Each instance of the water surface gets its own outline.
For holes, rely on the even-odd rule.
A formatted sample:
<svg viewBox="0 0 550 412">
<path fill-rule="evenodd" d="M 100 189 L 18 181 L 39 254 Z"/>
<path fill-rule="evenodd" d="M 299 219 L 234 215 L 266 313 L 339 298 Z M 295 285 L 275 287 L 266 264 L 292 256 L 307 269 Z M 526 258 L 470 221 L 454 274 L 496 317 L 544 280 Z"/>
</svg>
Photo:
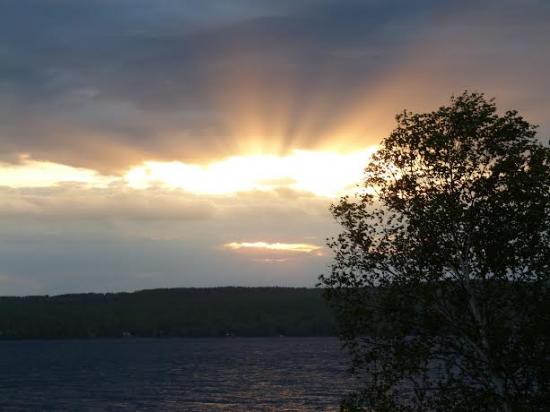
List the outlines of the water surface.
<svg viewBox="0 0 550 412">
<path fill-rule="evenodd" d="M 19 410 L 130 411 L 248 411 L 282 411 L 335 410 L 341 397 L 348 391 L 351 381 L 346 371 L 346 356 L 341 352 L 339 342 L 333 338 L 222 338 L 218 339 L 145 339 L 38 341 L 0 341 L 0 411 Z"/>
</svg>

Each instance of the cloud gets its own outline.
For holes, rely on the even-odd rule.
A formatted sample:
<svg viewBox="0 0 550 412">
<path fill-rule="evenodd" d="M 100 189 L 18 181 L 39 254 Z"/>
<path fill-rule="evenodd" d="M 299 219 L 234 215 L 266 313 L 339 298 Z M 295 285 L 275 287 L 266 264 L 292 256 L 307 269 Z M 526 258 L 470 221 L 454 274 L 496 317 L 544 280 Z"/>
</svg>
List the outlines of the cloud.
<svg viewBox="0 0 550 412">
<path fill-rule="evenodd" d="M 360 148 L 376 143 L 390 131 L 394 114 L 404 108 L 425 109 L 445 102 L 451 93 L 476 87 L 500 98 L 499 103 L 521 109 L 532 121 L 543 123 L 549 107 L 547 68 L 550 9 L 545 2 L 469 2 L 343 1 L 272 2 L 260 1 L 213 2 L 207 1 L 29 1 L 8 1 L 0 18 L 0 156 L 9 162 L 26 152 L 36 159 L 92 168 L 104 172 L 120 172 L 145 160 L 202 162 L 237 154 L 258 153 L 285 153 L 294 149 L 339 149 Z"/>
<path fill-rule="evenodd" d="M 259 262 L 271 264 L 272 263 L 283 263 L 289 261 L 289 259 L 287 258 L 263 258 L 259 259 L 254 259 L 254 261 Z"/>
<path fill-rule="evenodd" d="M 12 219 L 17 217 L 31 219 L 92 220 L 105 219 L 110 220 L 114 219 L 135 220 L 174 221 L 203 220 L 211 218 L 216 212 L 216 206 L 211 200 L 198 198 L 192 195 L 166 190 L 153 190 L 141 191 L 129 190 L 123 187 L 89 188 L 75 184 L 56 187 L 40 188 L 14 188 L 0 187 L 0 219 Z"/>
<path fill-rule="evenodd" d="M 11 187 L 0 187 L 0 293 L 131 290 L 145 287 L 237 285 L 315 285 L 317 275 L 326 270 L 327 256 L 244 246 L 234 253 L 220 246 L 238 241 L 319 245 L 338 229 L 327 211 L 331 197 L 342 185 L 329 179 L 348 172 L 346 156 L 377 143 L 392 129 L 394 114 L 405 108 L 415 111 L 431 110 L 465 89 L 485 91 L 503 109 L 516 108 L 532 122 L 541 124 L 540 136 L 549 134 L 550 80 L 546 73 L 550 60 L 550 3 L 543 1 L 474 1 L 336 0 L 235 0 L 230 2 L 201 0 L 4 0 L 0 17 L 0 162 L 0 183 Z M 302 156 L 295 163 L 301 174 L 242 173 L 237 180 L 246 187 L 221 196 L 213 190 L 192 191 L 189 186 L 227 177 L 235 169 L 224 161 L 231 157 L 286 155 L 291 158 L 296 149 L 341 155 L 344 163 L 322 158 L 314 168 Z M 130 170 L 167 161 L 199 170 L 199 182 L 146 179 L 139 191 L 124 180 Z M 223 164 L 220 174 L 207 171 L 213 164 Z M 157 173 L 145 167 L 146 176 Z"/>
<path fill-rule="evenodd" d="M 295 150 L 285 156 L 262 155 L 248 156 L 234 156 L 204 165 L 200 165 L 180 162 L 146 162 L 129 170 L 125 177 L 128 185 L 135 188 L 145 188 L 158 185 L 181 189 L 196 194 L 235 194 L 241 192 L 256 190 L 266 191 L 280 188 L 308 192 L 318 196 L 334 197 L 359 183 L 362 178 L 364 168 L 376 147 L 371 147 L 365 150 L 344 154 L 327 152 Z"/>
<path fill-rule="evenodd" d="M 260 241 L 255 242 L 234 242 L 226 243 L 223 247 L 233 250 L 240 250 L 242 249 L 275 251 L 280 252 L 303 253 L 311 253 L 317 251 L 323 247 L 305 243 L 285 243 L 277 242 L 271 243 Z"/>
<path fill-rule="evenodd" d="M 310 253 L 267 251 L 255 256 L 260 259 L 282 259 L 281 253 L 291 253 L 293 258 L 279 265 L 256 260 L 247 253 L 231 253 L 219 246 L 237 239 L 298 239 L 313 245 L 322 244 L 326 236 L 334 232 L 335 228 L 328 211 L 330 200 L 299 192 L 254 191 L 231 196 L 198 196 L 178 190 L 159 188 L 136 190 L 120 186 L 90 188 L 77 183 L 53 187 L 31 188 L 0 188 L 0 257 L 4 278 L 0 279 L 0 295 L 14 294 L 130 290 L 155 287 L 242 285 L 255 286 L 283 285 L 294 286 L 313 286 L 326 264 L 326 259 Z"/>
<path fill-rule="evenodd" d="M 344 194 L 361 182 L 364 168 L 377 147 L 372 147 L 365 150 L 344 154 L 327 152 L 296 150 L 285 156 L 262 155 L 246 156 L 234 156 L 204 165 L 181 162 L 163 162 L 147 161 L 128 170 L 123 176 L 103 175 L 92 169 L 78 168 L 51 162 L 37 161 L 21 156 L 18 164 L 0 163 L 0 186 L 15 188 L 38 188 L 79 186 L 85 188 L 116 190 L 121 188 L 141 190 L 155 188 L 165 188 L 184 191 L 193 195 L 235 195 L 239 193 L 255 191 L 276 191 L 289 194 L 300 192 L 305 192 L 315 196 L 334 197 Z"/>
</svg>

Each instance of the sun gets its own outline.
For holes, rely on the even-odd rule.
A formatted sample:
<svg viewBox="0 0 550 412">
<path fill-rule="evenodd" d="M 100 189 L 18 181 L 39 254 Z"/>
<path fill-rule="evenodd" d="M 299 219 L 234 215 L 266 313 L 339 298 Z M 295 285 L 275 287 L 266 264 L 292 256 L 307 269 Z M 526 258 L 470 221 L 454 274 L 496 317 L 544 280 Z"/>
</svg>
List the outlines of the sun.
<svg viewBox="0 0 550 412">
<path fill-rule="evenodd" d="M 324 151 L 295 150 L 286 156 L 266 155 L 234 156 L 204 165 L 179 162 L 169 162 L 147 161 L 130 169 L 124 177 L 130 187 L 137 189 L 145 189 L 157 185 L 198 194 L 226 195 L 255 190 L 266 191 L 281 188 L 286 188 L 298 191 L 309 192 L 318 196 L 333 197 L 353 187 L 361 181 L 364 167 L 377 147 L 371 147 L 367 149 L 346 154 Z"/>
<path fill-rule="evenodd" d="M 136 190 L 145 190 L 157 187 L 172 190 L 178 190 L 197 195 L 230 196 L 253 191 L 275 191 L 283 189 L 308 193 L 322 197 L 334 197 L 350 192 L 356 191 L 357 184 L 361 182 L 364 169 L 377 147 L 372 146 L 366 149 L 347 153 L 309 150 L 294 150 L 285 155 L 266 154 L 231 156 L 224 159 L 203 164 L 178 161 L 147 161 L 131 167 L 121 175 L 103 175 L 96 171 L 54 163 L 37 161 L 25 158 L 19 164 L 13 165 L 0 163 L 0 185 L 15 187 L 51 187 L 69 183 L 82 185 L 91 188 L 105 188 L 111 185 L 123 186 Z"/>
</svg>

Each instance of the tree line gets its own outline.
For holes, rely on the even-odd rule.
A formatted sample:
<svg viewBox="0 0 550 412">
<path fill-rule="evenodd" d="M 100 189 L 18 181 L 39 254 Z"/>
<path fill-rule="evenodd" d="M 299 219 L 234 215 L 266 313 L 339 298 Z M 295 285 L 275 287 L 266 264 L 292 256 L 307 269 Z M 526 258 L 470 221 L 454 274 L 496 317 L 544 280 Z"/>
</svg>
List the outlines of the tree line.
<svg viewBox="0 0 550 412">
<path fill-rule="evenodd" d="M 121 337 L 171 337 L 274 336 L 328 336 L 334 334 L 333 317 L 317 289 L 268 287 L 264 288 L 223 287 L 219 288 L 181 288 L 146 290 L 129 293 L 93 293 L 52 296 L 0 297 L 0 339 L 39 339 Z"/>
</svg>

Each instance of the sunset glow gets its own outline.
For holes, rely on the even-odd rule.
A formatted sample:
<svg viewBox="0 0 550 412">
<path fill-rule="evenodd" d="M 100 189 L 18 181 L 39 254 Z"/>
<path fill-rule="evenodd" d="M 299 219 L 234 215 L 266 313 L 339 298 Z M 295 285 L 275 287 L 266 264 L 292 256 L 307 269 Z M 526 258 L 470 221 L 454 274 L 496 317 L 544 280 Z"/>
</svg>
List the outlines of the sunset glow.
<svg viewBox="0 0 550 412">
<path fill-rule="evenodd" d="M 112 184 L 138 190 L 144 190 L 154 187 L 180 190 L 197 195 L 232 195 L 242 192 L 287 189 L 309 193 L 323 197 L 334 197 L 354 188 L 360 183 L 364 168 L 376 147 L 372 147 L 365 150 L 344 154 L 334 152 L 297 150 L 286 156 L 267 155 L 235 156 L 205 164 L 198 164 L 175 161 L 171 162 L 147 161 L 142 164 L 131 168 L 123 176 L 103 175 L 94 170 L 69 166 L 61 164 L 24 159 L 18 164 L 0 164 L 0 185 L 16 188 L 31 187 L 48 187 L 71 183 L 91 187 L 107 187 Z"/>
<path fill-rule="evenodd" d="M 0 164 L 0 186 L 19 187 L 47 187 L 70 183 L 75 183 L 91 187 L 105 187 L 111 184 L 123 185 L 139 191 L 158 186 L 170 189 L 177 189 L 200 195 L 232 195 L 240 192 L 277 190 L 283 188 L 311 193 L 318 196 L 333 197 L 355 187 L 361 180 L 364 168 L 375 147 L 366 150 L 345 154 L 300 150 L 294 150 L 289 156 L 262 155 L 254 156 L 236 156 L 204 165 L 180 162 L 169 162 L 147 161 L 138 166 L 134 166 L 122 176 L 102 175 L 94 170 L 73 167 L 55 163 L 26 160 L 16 165 Z"/>
<path fill-rule="evenodd" d="M 78 168 L 51 162 L 37 161 L 26 159 L 22 159 L 20 163 L 14 164 L 0 163 L 0 186 L 19 188 L 29 187 L 33 188 L 42 187 L 48 187 L 65 183 L 75 183 L 97 187 L 104 187 L 116 179 L 113 177 L 103 176 L 96 171 L 90 169 Z"/>
<path fill-rule="evenodd" d="M 376 147 L 372 147 L 366 150 L 345 154 L 329 152 L 294 150 L 290 155 L 281 157 L 272 155 L 236 156 L 204 165 L 191 164 L 180 162 L 159 162 L 149 161 L 133 168 L 124 176 L 130 188 L 145 189 L 152 186 L 159 185 L 199 194 L 225 195 L 240 192 L 259 190 L 264 191 L 282 188 L 308 192 L 321 196 L 333 197 L 359 183 L 365 166 Z"/>
<path fill-rule="evenodd" d="M 333 255 L 323 241 L 336 235 L 338 227 L 329 207 L 342 196 L 379 195 L 376 187 L 364 185 L 364 171 L 378 147 L 395 130 L 397 113 L 430 113 L 467 89 L 495 97 L 502 112 L 516 108 L 530 123 L 538 124 L 540 137 L 550 136 L 550 76 L 546 73 L 550 58 L 550 10 L 545 1 L 431 2 L 332 0 L 298 1 L 211 1 L 143 0 L 137 1 L 29 0 L 2 2 L 0 56 L 0 294 L 41 294 L 144 289 L 162 287 L 241 285 L 313 286 Z"/>
<path fill-rule="evenodd" d="M 256 242 L 233 242 L 225 244 L 224 247 L 229 249 L 236 250 L 244 249 L 259 250 L 279 251 L 301 253 L 311 253 L 320 250 L 321 246 L 314 245 L 305 243 L 270 243 L 260 241 Z"/>
</svg>

